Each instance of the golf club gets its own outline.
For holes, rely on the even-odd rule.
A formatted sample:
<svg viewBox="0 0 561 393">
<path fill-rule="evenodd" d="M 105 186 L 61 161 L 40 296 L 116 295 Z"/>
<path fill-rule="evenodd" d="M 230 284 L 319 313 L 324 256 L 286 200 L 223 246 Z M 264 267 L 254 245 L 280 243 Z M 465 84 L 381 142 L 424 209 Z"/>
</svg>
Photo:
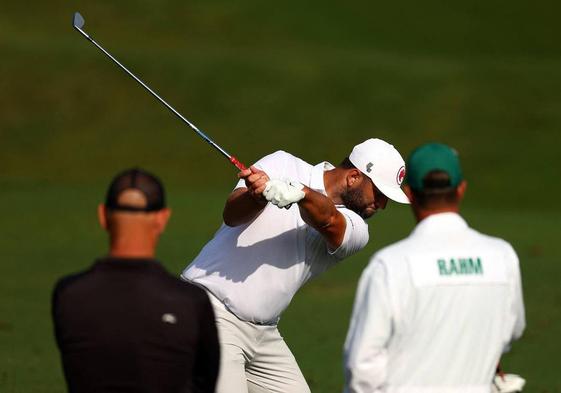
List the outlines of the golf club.
<svg viewBox="0 0 561 393">
<path fill-rule="evenodd" d="M 85 23 L 84 19 L 80 13 L 75 12 L 73 18 L 73 27 L 107 56 L 131 77 L 164 105 L 174 114 L 186 124 L 202 138 L 211 145 L 223 155 L 228 158 L 229 161 L 239 169 L 242 170 L 246 169 L 245 165 L 242 163 L 235 157 L 229 154 L 222 148 L 201 131 L 157 94 L 141 80 L 130 71 L 94 40 L 82 29 Z"/>
</svg>

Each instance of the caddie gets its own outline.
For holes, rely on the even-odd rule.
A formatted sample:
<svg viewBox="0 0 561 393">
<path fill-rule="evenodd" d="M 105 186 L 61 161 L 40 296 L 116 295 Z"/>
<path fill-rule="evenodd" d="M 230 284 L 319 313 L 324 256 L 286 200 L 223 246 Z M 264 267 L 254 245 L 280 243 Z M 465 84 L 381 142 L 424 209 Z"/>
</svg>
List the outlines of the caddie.
<svg viewBox="0 0 561 393">
<path fill-rule="evenodd" d="M 459 214 L 459 208 L 467 187 L 457 153 L 446 144 L 430 143 L 418 147 L 408 158 L 405 191 L 409 198 L 417 225 L 408 237 L 377 252 L 371 259 L 360 280 L 344 351 L 346 393 L 398 392 L 403 393 L 489 393 L 497 365 L 502 353 L 508 349 L 512 341 L 520 337 L 525 327 L 525 318 L 518 257 L 510 244 L 501 239 L 482 234 L 471 228 Z"/>
<path fill-rule="evenodd" d="M 261 159 L 250 168 L 239 173 L 240 180 L 228 198 L 223 213 L 224 223 L 195 259 L 182 273 L 183 278 L 208 290 L 214 308 L 221 346 L 221 362 L 217 393 L 269 392 L 286 393 L 304 393 L 310 391 L 294 357 L 277 329 L 279 318 L 298 289 L 312 278 L 363 248 L 369 240 L 368 227 L 364 220 L 385 207 L 389 199 L 405 204 L 409 201 L 400 186 L 405 174 L 404 160 L 393 146 L 379 139 L 369 139 L 354 147 L 350 155 L 337 167 L 325 162 L 312 165 L 284 151 L 278 151 Z"/>
</svg>

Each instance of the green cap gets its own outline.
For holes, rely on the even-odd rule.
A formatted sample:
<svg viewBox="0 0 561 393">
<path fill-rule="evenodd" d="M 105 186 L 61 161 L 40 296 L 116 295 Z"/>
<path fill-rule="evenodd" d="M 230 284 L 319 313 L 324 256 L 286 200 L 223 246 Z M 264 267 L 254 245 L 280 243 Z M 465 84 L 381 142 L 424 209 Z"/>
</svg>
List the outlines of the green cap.
<svg viewBox="0 0 561 393">
<path fill-rule="evenodd" d="M 420 146 L 413 151 L 409 157 L 407 164 L 406 181 L 412 189 L 419 190 L 423 189 L 423 180 L 428 173 L 435 170 L 444 171 L 449 175 L 452 187 L 456 187 L 463 179 L 458 153 L 453 149 L 445 144 L 437 143 L 429 143 Z"/>
</svg>

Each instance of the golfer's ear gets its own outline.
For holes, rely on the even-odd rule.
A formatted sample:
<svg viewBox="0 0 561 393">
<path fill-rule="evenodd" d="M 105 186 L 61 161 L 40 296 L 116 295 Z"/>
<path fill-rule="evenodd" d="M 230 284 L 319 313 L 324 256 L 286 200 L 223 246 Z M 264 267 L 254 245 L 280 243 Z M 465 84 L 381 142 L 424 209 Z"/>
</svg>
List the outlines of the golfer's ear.
<svg viewBox="0 0 561 393">
<path fill-rule="evenodd" d="M 347 187 L 354 187 L 359 184 L 362 176 L 361 172 L 357 169 L 353 168 L 348 171 L 346 177 Z"/>
<path fill-rule="evenodd" d="M 99 204 L 97 209 L 98 219 L 100 225 L 104 230 L 108 230 L 107 223 L 107 212 L 106 208 L 104 204 Z"/>
<path fill-rule="evenodd" d="M 171 215 L 171 209 L 167 208 L 165 208 L 157 212 L 156 219 L 157 224 L 158 228 L 158 233 L 162 233 L 165 229 Z"/>
</svg>

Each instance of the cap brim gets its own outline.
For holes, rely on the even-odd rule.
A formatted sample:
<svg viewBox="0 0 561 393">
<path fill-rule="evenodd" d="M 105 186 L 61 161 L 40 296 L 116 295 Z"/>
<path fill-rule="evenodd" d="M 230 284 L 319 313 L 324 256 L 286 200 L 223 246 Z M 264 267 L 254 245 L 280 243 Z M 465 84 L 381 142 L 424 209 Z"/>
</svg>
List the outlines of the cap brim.
<svg viewBox="0 0 561 393">
<path fill-rule="evenodd" d="M 401 188 L 397 187 L 387 187 L 382 186 L 382 187 L 377 185 L 378 189 L 385 195 L 390 199 L 396 202 L 404 204 L 410 204 L 410 202 L 408 198 Z"/>
</svg>

